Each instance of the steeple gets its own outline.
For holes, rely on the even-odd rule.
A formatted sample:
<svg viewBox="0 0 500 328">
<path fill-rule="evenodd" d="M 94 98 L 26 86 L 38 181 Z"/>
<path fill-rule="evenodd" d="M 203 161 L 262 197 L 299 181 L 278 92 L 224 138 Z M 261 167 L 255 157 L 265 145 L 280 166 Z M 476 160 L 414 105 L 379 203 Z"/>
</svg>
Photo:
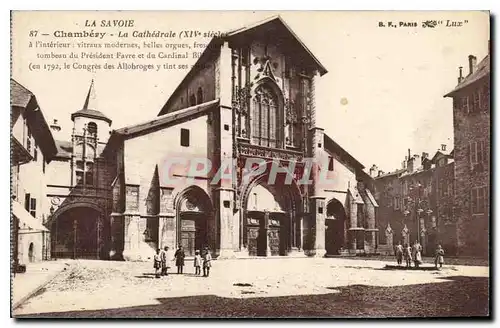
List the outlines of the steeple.
<svg viewBox="0 0 500 328">
<path fill-rule="evenodd" d="M 83 108 L 84 110 L 91 109 L 97 110 L 97 99 L 94 84 L 94 79 L 92 79 L 87 96 L 84 103 Z"/>
<path fill-rule="evenodd" d="M 75 112 L 70 116 L 74 122 L 75 117 L 83 117 L 100 120 L 107 122 L 110 126 L 112 121 L 108 117 L 98 110 L 96 93 L 95 90 L 94 79 L 92 79 L 85 101 L 81 110 Z"/>
</svg>

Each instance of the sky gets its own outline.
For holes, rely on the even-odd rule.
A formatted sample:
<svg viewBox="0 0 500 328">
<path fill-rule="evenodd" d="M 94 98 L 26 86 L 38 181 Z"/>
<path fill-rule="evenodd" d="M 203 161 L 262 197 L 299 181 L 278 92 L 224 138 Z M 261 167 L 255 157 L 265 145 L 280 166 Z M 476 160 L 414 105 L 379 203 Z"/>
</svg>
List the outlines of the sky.
<svg viewBox="0 0 500 328">
<path fill-rule="evenodd" d="M 445 143 L 450 151 L 453 147 L 453 129 L 452 100 L 442 97 L 456 86 L 459 66 L 464 66 L 464 74 L 468 74 L 468 55 L 473 54 L 479 61 L 488 53 L 489 27 L 489 15 L 482 12 L 318 12 L 284 12 L 25 12 L 13 14 L 12 61 L 12 77 L 34 93 L 47 120 L 58 119 L 63 131 L 56 139 L 69 140 L 72 127 L 70 114 L 82 108 L 91 80 L 95 81 L 98 109 L 113 120 L 113 129 L 153 119 L 188 70 L 161 70 L 157 72 L 99 70 L 93 73 L 83 70 L 50 71 L 29 69 L 31 63 L 57 63 L 59 60 L 37 59 L 37 53 L 49 53 L 58 49 L 38 49 L 29 47 L 29 42 L 39 40 L 48 41 L 57 39 L 49 35 L 58 30 L 77 32 L 83 29 L 104 32 L 115 31 L 115 40 L 118 29 L 94 27 L 84 28 L 85 20 L 122 19 L 134 19 L 134 27 L 129 30 L 181 31 L 186 30 L 213 31 L 227 31 L 279 14 L 329 72 L 316 80 L 317 125 L 369 169 L 373 163 L 386 172 L 399 168 L 409 148 L 412 154 L 427 152 L 432 155 Z M 419 27 L 379 27 L 379 22 L 416 22 Z M 435 28 L 422 28 L 420 23 L 425 20 L 444 21 Z M 460 27 L 445 27 L 447 21 L 468 21 Z M 29 37 L 29 32 L 35 30 L 50 36 Z M 156 59 L 154 63 L 174 63 L 174 60 Z M 200 37 L 199 43 L 208 43 L 209 39 Z M 96 60 L 78 60 L 82 63 L 92 63 Z M 182 63 L 194 64 L 195 58 Z M 177 38 L 170 42 L 183 42 Z"/>
</svg>

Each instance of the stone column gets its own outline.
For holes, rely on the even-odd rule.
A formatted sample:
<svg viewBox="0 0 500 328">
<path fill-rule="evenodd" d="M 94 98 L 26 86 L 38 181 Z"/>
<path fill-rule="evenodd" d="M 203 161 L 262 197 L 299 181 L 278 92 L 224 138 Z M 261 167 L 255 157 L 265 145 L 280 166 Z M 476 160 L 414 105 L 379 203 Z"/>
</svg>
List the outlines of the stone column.
<svg viewBox="0 0 500 328">
<path fill-rule="evenodd" d="M 321 196 L 311 196 L 312 207 L 314 208 L 315 223 L 314 228 L 314 247 L 313 252 L 315 257 L 324 257 L 326 253 L 325 244 L 325 210 L 326 212 L 325 203 L 325 197 Z"/>
<path fill-rule="evenodd" d="M 110 260 L 119 260 L 123 259 L 124 243 L 125 242 L 124 237 L 124 218 L 123 214 L 119 213 L 112 213 L 110 217 L 110 235 L 111 239 Z"/>
<path fill-rule="evenodd" d="M 266 257 L 271 256 L 270 244 L 269 235 L 270 230 L 269 229 L 269 212 L 267 211 L 265 211 L 264 218 L 264 223 L 266 238 Z"/>
<path fill-rule="evenodd" d="M 349 201 L 350 205 L 350 210 L 349 214 L 350 218 L 350 227 L 349 231 L 350 241 L 349 249 L 355 252 L 356 252 L 357 247 L 357 243 L 356 241 L 357 237 L 356 233 L 357 229 L 357 204 L 355 200 L 354 199 L 350 199 Z"/>
<path fill-rule="evenodd" d="M 162 249 L 167 245 L 170 249 L 174 249 L 178 246 L 177 235 L 177 231 L 175 215 L 172 213 L 159 213 L 158 238 L 158 246 Z"/>
<path fill-rule="evenodd" d="M 227 259 L 236 257 L 234 252 L 233 237 L 233 195 L 234 191 L 231 189 L 218 188 L 215 192 L 219 194 L 218 214 L 220 225 L 220 239 L 219 252 L 218 259 Z"/>
</svg>

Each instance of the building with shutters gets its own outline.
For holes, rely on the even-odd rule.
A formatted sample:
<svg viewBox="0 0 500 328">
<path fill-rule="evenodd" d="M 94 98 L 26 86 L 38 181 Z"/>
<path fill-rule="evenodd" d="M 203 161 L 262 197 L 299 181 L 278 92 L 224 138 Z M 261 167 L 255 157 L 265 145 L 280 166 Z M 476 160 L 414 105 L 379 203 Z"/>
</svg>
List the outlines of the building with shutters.
<svg viewBox="0 0 500 328">
<path fill-rule="evenodd" d="M 458 85 L 444 97 L 453 98 L 454 155 L 455 161 L 454 180 L 455 178 L 454 211 L 453 215 L 457 225 L 458 254 L 463 255 L 470 255 L 488 257 L 489 251 L 490 190 L 491 155 L 490 150 L 491 131 L 490 94 L 490 56 L 489 54 L 478 63 L 475 56 L 470 55 L 468 59 L 468 70 L 464 76 L 463 67 L 459 68 Z"/>
</svg>

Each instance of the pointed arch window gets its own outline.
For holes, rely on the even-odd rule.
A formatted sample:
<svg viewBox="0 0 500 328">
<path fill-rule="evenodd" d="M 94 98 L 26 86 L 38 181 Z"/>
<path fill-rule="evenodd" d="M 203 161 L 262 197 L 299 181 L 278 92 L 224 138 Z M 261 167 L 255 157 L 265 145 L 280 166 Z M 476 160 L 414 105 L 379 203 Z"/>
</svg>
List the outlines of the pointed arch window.
<svg viewBox="0 0 500 328">
<path fill-rule="evenodd" d="M 275 92 L 274 93 L 268 85 L 262 85 L 257 88 L 253 99 L 252 114 L 252 141 L 256 144 L 268 147 L 277 147 L 280 145 L 280 141 L 278 127 L 280 126 L 278 121 L 280 117 L 279 112 L 279 107 L 278 98 Z"/>
</svg>

